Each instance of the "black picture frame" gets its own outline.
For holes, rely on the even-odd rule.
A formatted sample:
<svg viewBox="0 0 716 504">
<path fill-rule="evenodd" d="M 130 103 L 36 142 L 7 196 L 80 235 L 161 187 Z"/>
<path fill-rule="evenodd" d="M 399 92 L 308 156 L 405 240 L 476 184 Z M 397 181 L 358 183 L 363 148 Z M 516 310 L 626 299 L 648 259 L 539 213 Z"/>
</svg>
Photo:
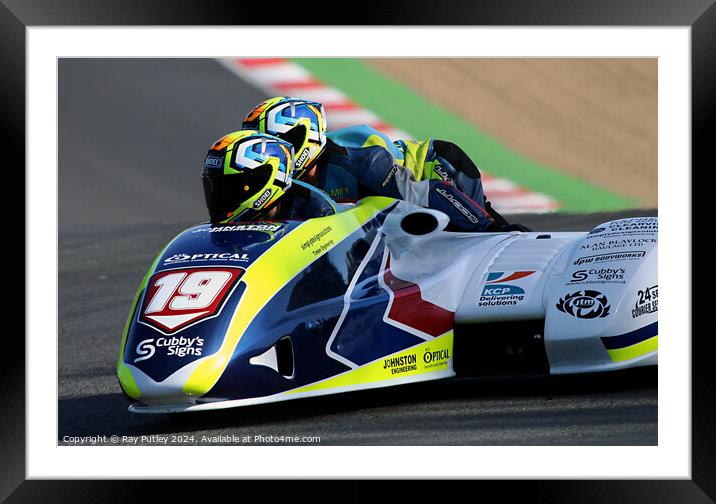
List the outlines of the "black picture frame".
<svg viewBox="0 0 716 504">
<path fill-rule="evenodd" d="M 447 7 L 423 1 L 381 3 L 379 8 L 357 9 L 351 18 L 334 14 L 337 10 L 311 4 L 314 14 L 310 24 L 397 25 L 503 25 L 616 26 L 682 26 L 691 28 L 692 110 L 692 167 L 705 166 L 713 151 L 708 125 L 713 122 L 716 90 L 716 7 L 713 0 L 554 0 L 537 2 L 529 0 L 478 2 L 462 0 Z M 25 29 L 32 26 L 148 25 L 267 25 L 265 6 L 225 0 L 124 1 L 100 5 L 96 0 L 3 0 L 0 4 L 0 55 L 3 71 L 1 94 L 3 130 L 6 143 L 6 170 L 20 177 L 20 186 L 25 187 L 24 171 L 16 168 L 25 165 Z M 534 481 L 475 481 L 467 489 L 460 485 L 432 485 L 420 490 L 423 501 L 435 492 L 443 500 L 454 492 L 465 492 L 469 495 L 490 495 L 494 491 L 510 497 L 553 502 L 712 502 L 716 497 L 715 401 L 711 388 L 714 378 L 709 334 L 694 332 L 692 340 L 692 480 Z M 3 394 L 0 436 L 0 498 L 12 502 L 55 502 L 141 500 L 152 495 L 144 488 L 149 482 L 128 484 L 122 481 L 53 481 L 25 480 L 25 347 L 23 339 L 4 337 L 4 357 L 0 372 Z M 358 501 L 377 495 L 369 484 L 353 481 L 340 484 L 343 500 Z M 166 499 L 174 492 L 180 492 L 185 499 L 200 494 L 202 485 L 175 481 L 159 483 Z M 304 481 L 291 483 L 289 491 L 315 493 L 315 484 Z M 265 489 L 266 482 L 244 482 L 241 491 Z M 694 295 L 693 314 L 703 313 L 703 302 Z M 220 487 L 237 488 L 237 483 L 223 482 Z M 216 497 L 222 489 L 212 485 L 212 492 Z M 285 16 L 283 21 L 294 21 L 296 16 Z M 701 217 L 693 211 L 694 225 Z M 271 19 L 271 24 L 284 24 L 278 19 Z"/>
</svg>

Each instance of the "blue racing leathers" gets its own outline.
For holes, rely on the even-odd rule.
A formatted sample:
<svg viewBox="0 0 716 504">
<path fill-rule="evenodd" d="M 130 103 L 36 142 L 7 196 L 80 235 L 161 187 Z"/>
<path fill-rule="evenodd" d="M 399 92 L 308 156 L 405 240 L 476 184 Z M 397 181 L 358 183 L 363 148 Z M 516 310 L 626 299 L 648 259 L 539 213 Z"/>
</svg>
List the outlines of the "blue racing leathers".
<svg viewBox="0 0 716 504">
<path fill-rule="evenodd" d="M 477 203 L 484 206 L 485 200 L 480 171 L 476 165 L 462 149 L 451 142 L 429 139 L 424 141 L 404 140 L 397 140 L 393 142 L 383 133 L 367 125 L 360 125 L 339 129 L 327 134 L 328 138 L 340 146 L 358 148 L 376 145 L 386 148 L 395 159 L 398 164 L 410 170 L 418 181 L 430 179 L 443 180 L 454 185 Z"/>
<path fill-rule="evenodd" d="M 484 195 L 478 169 L 474 168 L 473 178 L 463 173 L 464 182 L 453 164 L 436 154 L 451 148 L 459 149 L 453 144 L 437 141 L 418 142 L 406 141 L 391 142 L 381 133 L 367 126 L 357 126 L 329 133 L 329 139 L 325 150 L 319 158 L 317 179 L 312 182 L 338 201 L 353 201 L 369 195 L 379 195 L 402 199 L 421 206 L 437 209 L 447 214 L 453 226 L 463 231 L 486 231 L 494 228 L 494 219 L 484 207 Z M 458 185 L 469 188 L 476 200 L 458 189 Z"/>
</svg>

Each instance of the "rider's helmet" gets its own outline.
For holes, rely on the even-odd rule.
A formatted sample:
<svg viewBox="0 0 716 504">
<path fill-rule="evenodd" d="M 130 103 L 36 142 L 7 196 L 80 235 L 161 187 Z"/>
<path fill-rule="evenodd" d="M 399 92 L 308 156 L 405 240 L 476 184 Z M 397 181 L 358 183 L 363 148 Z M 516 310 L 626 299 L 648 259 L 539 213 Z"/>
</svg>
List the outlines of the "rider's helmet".
<svg viewBox="0 0 716 504">
<path fill-rule="evenodd" d="M 276 137 L 252 130 L 240 130 L 226 135 L 213 144 L 205 157 L 202 179 L 206 202 L 212 223 L 225 222 L 233 220 L 248 220 L 274 204 L 291 185 L 293 168 L 293 150 L 291 144 Z"/>
<path fill-rule="evenodd" d="M 242 128 L 257 130 L 264 133 L 277 136 L 293 144 L 295 154 L 294 177 L 300 179 L 308 169 L 312 168 L 313 164 L 326 147 L 326 117 L 323 104 L 298 98 L 282 97 L 275 97 L 258 104 L 244 119 Z"/>
</svg>

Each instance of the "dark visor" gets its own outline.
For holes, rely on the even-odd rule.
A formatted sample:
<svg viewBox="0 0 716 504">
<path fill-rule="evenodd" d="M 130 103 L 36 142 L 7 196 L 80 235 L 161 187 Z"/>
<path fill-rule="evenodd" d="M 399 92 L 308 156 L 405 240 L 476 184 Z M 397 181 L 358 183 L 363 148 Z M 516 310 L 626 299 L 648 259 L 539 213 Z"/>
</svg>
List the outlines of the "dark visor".
<svg viewBox="0 0 716 504">
<path fill-rule="evenodd" d="M 256 168 L 233 174 L 224 174 L 220 170 L 206 169 L 202 172 L 202 179 L 205 197 L 210 216 L 211 222 L 219 222 L 224 220 L 247 200 L 255 196 L 268 182 L 272 174 L 272 168 L 270 164 L 265 164 Z"/>
<path fill-rule="evenodd" d="M 277 136 L 282 139 L 288 142 L 293 146 L 294 152 L 296 156 L 300 155 L 299 149 L 302 147 L 305 140 L 308 135 L 307 128 L 302 124 L 300 124 L 295 126 L 287 132 L 278 134 Z"/>
</svg>

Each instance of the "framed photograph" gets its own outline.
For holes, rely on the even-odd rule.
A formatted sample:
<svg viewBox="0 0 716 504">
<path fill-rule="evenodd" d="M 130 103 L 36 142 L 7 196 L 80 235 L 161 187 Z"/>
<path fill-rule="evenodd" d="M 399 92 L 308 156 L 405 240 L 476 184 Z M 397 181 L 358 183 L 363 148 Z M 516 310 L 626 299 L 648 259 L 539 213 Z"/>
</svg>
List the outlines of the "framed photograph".
<svg viewBox="0 0 716 504">
<path fill-rule="evenodd" d="M 4 456 L 10 461 L 0 493 L 18 501 L 42 499 L 45 494 L 132 495 L 117 479 L 468 479 L 486 486 L 496 479 L 522 480 L 519 491 L 555 500 L 650 499 L 707 502 L 716 492 L 707 474 L 713 468 L 708 353 L 691 329 L 691 169 L 706 151 L 704 126 L 711 99 L 714 8 L 708 0 L 662 11 L 645 4 L 589 6 L 579 13 L 557 8 L 551 12 L 462 5 L 433 19 L 415 19 L 399 27 L 387 12 L 380 26 L 366 27 L 359 14 L 354 26 L 266 26 L 258 9 L 230 19 L 189 4 L 170 21 L 160 10 L 84 9 L 81 0 L 69 8 L 12 4 L 2 7 L 7 119 L 26 187 L 26 341 L 9 343 L 26 367 L 5 367 Z M 666 235 L 657 260 L 657 221 Z"/>
</svg>

